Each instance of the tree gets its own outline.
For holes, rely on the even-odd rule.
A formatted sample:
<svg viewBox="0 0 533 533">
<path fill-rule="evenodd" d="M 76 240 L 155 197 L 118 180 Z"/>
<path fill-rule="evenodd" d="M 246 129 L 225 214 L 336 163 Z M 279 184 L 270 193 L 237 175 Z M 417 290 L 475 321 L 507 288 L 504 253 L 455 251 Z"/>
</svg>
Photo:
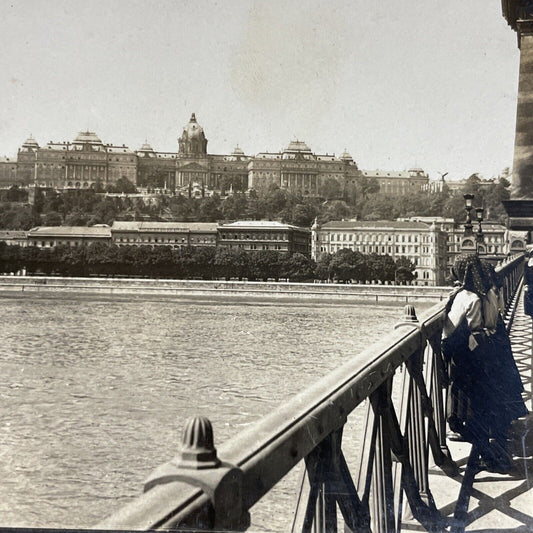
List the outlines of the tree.
<svg viewBox="0 0 533 533">
<path fill-rule="evenodd" d="M 356 278 L 357 274 L 356 268 L 357 262 L 356 252 L 346 248 L 344 248 L 336 252 L 331 259 L 329 268 L 330 274 L 335 280 L 342 281 L 348 281 Z"/>
<path fill-rule="evenodd" d="M 86 226 L 88 221 L 88 216 L 85 212 L 80 209 L 77 209 L 65 218 L 65 226 Z"/>
<path fill-rule="evenodd" d="M 315 274 L 318 279 L 324 280 L 328 280 L 332 278 L 330 270 L 330 266 L 333 255 L 325 252 L 318 257 L 316 269 Z"/>
<path fill-rule="evenodd" d="M 229 196 L 222 202 L 221 207 L 222 214 L 224 219 L 229 220 L 236 220 L 241 219 L 245 216 L 247 207 L 247 200 L 245 194 L 241 193 L 234 193 L 233 195 Z"/>
<path fill-rule="evenodd" d="M 393 281 L 395 278 L 396 265 L 392 257 L 387 254 L 383 255 L 372 253 L 367 256 L 366 260 L 368 271 L 368 277 L 373 280 L 378 281 Z"/>
<path fill-rule="evenodd" d="M 304 203 L 302 204 L 296 204 L 292 209 L 291 218 L 289 222 L 298 226 L 306 227 L 310 226 L 315 217 L 317 216 L 318 212 L 317 208 L 309 203 Z"/>
<path fill-rule="evenodd" d="M 109 184 L 107 187 L 107 191 L 113 193 L 120 193 L 131 194 L 137 192 L 136 186 L 127 178 L 123 176 L 117 180 L 114 184 Z"/>
<path fill-rule="evenodd" d="M 246 276 L 248 265 L 248 257 L 246 251 L 239 249 L 217 248 L 215 254 L 214 261 L 215 273 L 216 277 L 223 277 L 227 280 L 233 277 L 241 279 Z"/>
<path fill-rule="evenodd" d="M 398 283 L 403 283 L 405 282 L 410 283 L 415 277 L 415 271 L 416 267 L 407 257 L 401 256 L 396 260 L 395 265 L 396 263 L 395 281 Z"/>
<path fill-rule="evenodd" d="M 351 218 L 355 215 L 355 211 L 353 207 L 348 205 L 345 201 L 336 200 L 334 201 L 327 201 L 323 203 L 320 215 L 318 217 L 318 223 L 321 224 L 334 220 L 341 220 L 347 218 Z"/>
<path fill-rule="evenodd" d="M 281 272 L 282 276 L 288 278 L 292 281 L 304 281 L 313 279 L 316 266 L 315 262 L 308 257 L 300 253 L 293 253 L 291 256 L 285 257 L 282 263 L 282 268 Z"/>
<path fill-rule="evenodd" d="M 251 280 L 260 279 L 266 280 L 269 278 L 279 279 L 281 268 L 280 253 L 275 251 L 267 250 L 265 251 L 258 251 L 250 252 L 249 257 L 249 276 Z"/>
<path fill-rule="evenodd" d="M 319 192 L 320 196 L 327 200 L 341 199 L 343 195 L 343 190 L 341 185 L 338 180 L 332 177 L 327 177 L 319 187 Z"/>
<path fill-rule="evenodd" d="M 380 188 L 378 180 L 374 177 L 369 177 L 361 175 L 358 181 L 363 199 L 367 199 L 371 195 L 379 193 Z"/>
<path fill-rule="evenodd" d="M 43 218 L 43 224 L 46 226 L 60 226 L 62 223 L 62 218 L 60 214 L 58 212 L 54 211 L 49 211 L 51 212 L 46 213 Z"/>
<path fill-rule="evenodd" d="M 220 209 L 221 202 L 219 194 L 214 194 L 210 197 L 200 199 L 198 219 L 202 222 L 215 222 L 222 219 L 222 213 Z"/>
</svg>

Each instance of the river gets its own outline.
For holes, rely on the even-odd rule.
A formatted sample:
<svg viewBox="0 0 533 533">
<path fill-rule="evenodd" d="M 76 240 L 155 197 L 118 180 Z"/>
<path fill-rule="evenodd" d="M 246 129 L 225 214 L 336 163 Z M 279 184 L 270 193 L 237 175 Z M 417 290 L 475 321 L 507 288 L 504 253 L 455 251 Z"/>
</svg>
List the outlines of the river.
<svg viewBox="0 0 533 533">
<path fill-rule="evenodd" d="M 186 418 L 200 414 L 208 416 L 214 425 L 215 444 L 219 444 L 370 344 L 400 319 L 402 305 L 343 304 L 216 300 L 212 302 L 172 298 L 126 297 L 119 299 L 70 295 L 66 297 L 34 294 L 26 296 L 0 296 L 3 313 L 0 340 L 0 398 L 0 526 L 89 528 L 142 491 L 142 483 L 153 468 L 177 454 Z M 252 511 L 252 531 L 286 531 L 289 527 L 295 488 L 292 478 L 283 481 L 266 508 L 262 501 Z M 418 304 L 426 310 L 432 304 Z"/>
</svg>

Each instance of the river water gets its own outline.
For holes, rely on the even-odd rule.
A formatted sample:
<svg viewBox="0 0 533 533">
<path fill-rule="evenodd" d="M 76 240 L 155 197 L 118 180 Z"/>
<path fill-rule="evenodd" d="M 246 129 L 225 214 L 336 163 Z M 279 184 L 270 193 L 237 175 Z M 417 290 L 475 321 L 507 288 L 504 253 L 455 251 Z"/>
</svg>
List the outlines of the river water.
<svg viewBox="0 0 533 533">
<path fill-rule="evenodd" d="M 141 492 L 143 481 L 153 468 L 177 455 L 185 420 L 192 415 L 207 415 L 213 423 L 216 445 L 230 437 L 379 338 L 401 317 L 402 303 L 388 307 L 362 304 L 271 302 L 218 300 L 214 302 L 181 299 L 132 297 L 118 299 L 83 296 L 54 297 L 38 295 L 0 297 L 3 312 L 0 339 L 0 526 L 89 528 Z M 292 476 L 273 494 L 267 508 L 260 502 L 252 511 L 252 531 L 288 531 L 296 488 Z"/>
</svg>

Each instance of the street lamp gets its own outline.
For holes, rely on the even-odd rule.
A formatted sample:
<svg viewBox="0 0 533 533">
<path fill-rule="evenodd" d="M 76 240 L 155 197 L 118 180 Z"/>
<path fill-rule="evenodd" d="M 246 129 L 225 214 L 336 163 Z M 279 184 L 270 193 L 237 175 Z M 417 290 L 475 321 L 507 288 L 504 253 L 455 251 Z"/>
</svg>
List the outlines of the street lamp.
<svg viewBox="0 0 533 533">
<path fill-rule="evenodd" d="M 467 193 L 463 195 L 465 202 L 466 218 L 464 226 L 464 235 L 465 237 L 473 235 L 473 227 L 471 217 L 471 213 L 474 196 L 473 194 Z"/>
<path fill-rule="evenodd" d="M 479 253 L 480 244 L 481 245 L 485 244 L 484 243 L 484 238 L 482 228 L 482 224 L 484 212 L 483 206 L 475 209 L 476 213 L 476 219 L 478 223 L 478 228 L 476 236 L 476 248 Z"/>
</svg>

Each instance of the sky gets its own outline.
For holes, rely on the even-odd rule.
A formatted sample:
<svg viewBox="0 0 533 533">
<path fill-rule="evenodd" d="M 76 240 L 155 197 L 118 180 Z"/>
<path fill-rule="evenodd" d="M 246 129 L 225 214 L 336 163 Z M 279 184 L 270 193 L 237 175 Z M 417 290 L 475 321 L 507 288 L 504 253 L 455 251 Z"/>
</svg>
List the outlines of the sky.
<svg viewBox="0 0 533 533">
<path fill-rule="evenodd" d="M 403 170 L 420 165 L 435 179 L 447 171 L 447 179 L 463 179 L 476 172 L 489 179 L 512 165 L 516 111 L 519 58 L 516 35 L 502 18 L 500 0 L 282 0 L 243 1 L 135 0 L 38 0 L 0 1 L 0 155 L 13 156 L 30 133 L 42 145 L 49 141 L 72 141 L 80 130 L 94 130 L 104 142 L 138 148 L 147 140 L 155 150 L 177 152 L 177 140 L 193 111 L 206 134 L 209 153 L 231 153 L 237 144 L 247 154 L 284 149 L 294 139 L 305 141 L 314 153 L 341 153 L 347 148 L 361 169 Z"/>
</svg>

